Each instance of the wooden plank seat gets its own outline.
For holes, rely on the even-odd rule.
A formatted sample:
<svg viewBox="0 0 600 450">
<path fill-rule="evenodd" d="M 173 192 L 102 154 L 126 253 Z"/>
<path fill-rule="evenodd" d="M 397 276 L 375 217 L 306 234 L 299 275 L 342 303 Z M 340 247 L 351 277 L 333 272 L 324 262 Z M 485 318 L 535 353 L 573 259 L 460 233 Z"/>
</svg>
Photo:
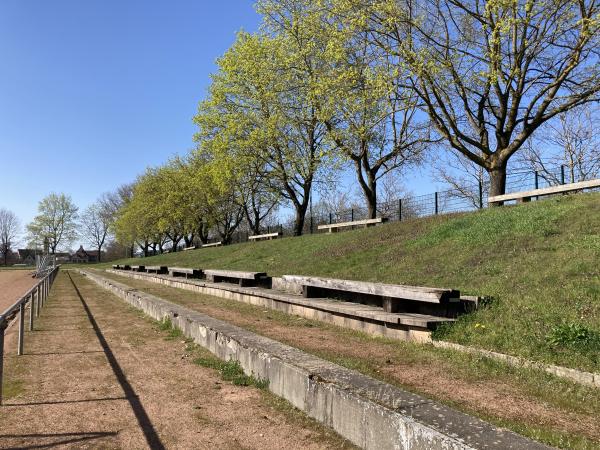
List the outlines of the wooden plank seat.
<svg viewBox="0 0 600 450">
<path fill-rule="evenodd" d="M 250 286 L 256 286 L 257 283 L 261 281 L 266 281 L 268 278 L 265 272 L 250 272 L 240 271 L 218 270 L 203 270 L 207 281 L 215 283 L 222 282 L 231 282 L 236 283 L 243 287 Z"/>
<path fill-rule="evenodd" d="M 193 250 L 197 248 L 196 246 L 189 246 L 191 247 L 187 247 L 182 250 L 186 251 Z"/>
<path fill-rule="evenodd" d="M 210 247 L 221 246 L 222 244 L 222 242 L 220 241 L 217 242 L 205 244 L 202 245 L 202 248 Z"/>
<path fill-rule="evenodd" d="M 269 240 L 276 239 L 282 236 L 282 232 L 273 232 L 275 233 L 270 233 L 258 235 L 253 235 L 248 237 L 249 240 L 254 241 L 265 240 Z"/>
<path fill-rule="evenodd" d="M 168 273 L 168 267 L 166 266 L 146 266 L 145 268 L 148 273 L 164 274 Z"/>
<path fill-rule="evenodd" d="M 387 222 L 389 218 L 382 217 L 372 219 L 368 219 L 346 222 L 319 225 L 317 230 L 328 230 L 329 233 L 337 232 L 341 228 L 351 227 L 358 226 L 367 226 L 365 227 L 373 226 Z"/>
<path fill-rule="evenodd" d="M 189 268 L 175 267 L 169 267 L 168 272 L 171 277 L 185 277 L 186 279 L 191 278 L 201 278 L 204 272 L 200 269 Z"/>
<path fill-rule="evenodd" d="M 327 278 L 306 276 L 285 275 L 281 278 L 286 282 L 302 287 L 302 293 L 305 298 L 315 298 L 332 296 L 338 298 L 369 304 L 378 304 L 383 307 L 384 311 L 392 313 L 408 312 L 447 317 L 455 317 L 463 307 L 460 297 L 460 292 L 452 289 L 400 285 Z"/>
<path fill-rule="evenodd" d="M 141 272 L 145 272 L 145 266 L 143 265 L 135 265 L 131 266 L 131 268 L 132 271 Z"/>
<path fill-rule="evenodd" d="M 506 201 L 516 200 L 519 202 L 529 202 L 533 196 L 534 197 L 578 191 L 585 189 L 596 188 L 600 187 L 600 179 L 595 179 L 586 181 L 578 182 L 527 191 L 518 192 L 494 196 L 490 196 L 487 202 L 491 205 Z"/>
</svg>

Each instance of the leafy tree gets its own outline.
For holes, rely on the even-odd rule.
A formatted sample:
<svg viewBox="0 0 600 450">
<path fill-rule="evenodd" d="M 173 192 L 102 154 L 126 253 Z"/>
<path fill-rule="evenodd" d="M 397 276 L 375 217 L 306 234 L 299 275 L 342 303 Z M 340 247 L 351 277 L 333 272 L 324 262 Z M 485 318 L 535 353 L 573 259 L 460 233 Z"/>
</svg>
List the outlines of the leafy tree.
<svg viewBox="0 0 600 450">
<path fill-rule="evenodd" d="M 38 214 L 31 223 L 27 225 L 27 229 L 32 239 L 38 243 L 42 243 L 47 240 L 52 254 L 56 253 L 57 248 L 62 245 L 67 246 L 77 237 L 77 229 L 78 209 L 69 195 L 52 193 L 39 202 L 38 209 Z"/>
<path fill-rule="evenodd" d="M 14 245 L 20 229 L 20 223 L 18 217 L 13 212 L 3 208 L 0 208 L 0 253 L 3 257 L 5 266 L 7 265 L 8 259 Z"/>
<path fill-rule="evenodd" d="M 523 0 L 511 2 L 500 0 L 442 0 L 438 2 L 386 0 L 367 2 L 360 0 L 335 0 L 329 4 L 337 17 L 343 17 L 348 25 L 369 30 L 370 42 L 397 60 L 399 67 L 408 67 L 412 73 L 409 85 L 423 102 L 424 108 L 440 136 L 457 152 L 484 168 L 490 176 L 490 196 L 505 193 L 508 161 L 538 128 L 551 119 L 578 106 L 598 99 L 600 88 L 599 54 L 600 50 L 600 4 L 595 0 L 537 1 Z"/>
<path fill-rule="evenodd" d="M 420 164 L 424 152 L 429 144 L 433 142 L 426 117 L 419 113 L 419 98 L 413 90 L 406 87 L 406 80 L 409 75 L 406 70 L 400 70 L 395 60 L 375 46 L 369 44 L 368 29 L 349 28 L 335 21 L 331 22 L 328 17 L 316 3 L 299 0 L 287 3 L 307 3 L 312 13 L 301 16 L 301 21 L 317 20 L 315 24 L 309 25 L 328 44 L 324 47 L 325 75 L 317 88 L 322 114 L 332 139 L 344 156 L 352 163 L 359 185 L 367 204 L 369 218 L 375 218 L 378 211 L 378 182 L 392 174 L 397 174 L 401 169 Z M 278 21 L 290 29 L 286 31 L 292 34 L 296 23 L 288 21 Z"/>
<path fill-rule="evenodd" d="M 311 93 L 309 80 L 317 77 L 306 68 L 315 55 L 306 53 L 301 43 L 283 36 L 253 35 L 240 32 L 235 43 L 218 62 L 219 72 L 214 75 L 208 98 L 200 104 L 199 111 L 194 120 L 199 127 L 196 140 L 215 156 L 223 161 L 227 158 L 241 168 L 252 167 L 259 169 L 257 175 L 268 184 L 266 192 L 276 192 L 285 200 L 290 202 L 295 211 L 294 234 L 301 235 L 315 177 L 320 170 L 325 170 L 330 150 L 325 139 L 326 131 L 324 124 L 319 120 L 316 100 Z"/>
</svg>

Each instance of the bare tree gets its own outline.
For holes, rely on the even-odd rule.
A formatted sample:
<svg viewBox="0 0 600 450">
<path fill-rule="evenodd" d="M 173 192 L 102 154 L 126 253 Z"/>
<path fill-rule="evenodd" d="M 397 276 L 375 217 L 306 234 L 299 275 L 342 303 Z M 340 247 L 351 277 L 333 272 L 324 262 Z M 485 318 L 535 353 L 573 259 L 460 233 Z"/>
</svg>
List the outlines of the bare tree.
<svg viewBox="0 0 600 450">
<path fill-rule="evenodd" d="M 7 264 L 8 258 L 11 252 L 20 229 L 20 223 L 18 218 L 12 211 L 2 208 L 0 211 L 0 253 L 3 257 L 5 267 Z"/>
<path fill-rule="evenodd" d="M 378 211 L 381 216 L 390 218 L 399 214 L 399 200 L 411 197 L 412 194 L 406 190 L 399 177 L 394 174 L 387 174 L 381 181 L 381 187 L 380 200 L 378 207 Z M 402 218 L 408 218 L 413 216 L 413 212 L 409 207 L 409 202 L 404 202 L 402 214 Z"/>
<path fill-rule="evenodd" d="M 433 172 L 436 177 L 449 185 L 450 189 L 447 193 L 447 197 L 464 200 L 474 207 L 479 209 L 482 205 L 482 197 L 487 190 L 487 186 L 489 182 L 487 174 L 484 168 L 461 156 L 453 152 L 448 152 L 446 158 L 438 160 L 433 164 Z"/>
<path fill-rule="evenodd" d="M 109 228 L 111 225 L 111 217 L 108 211 L 103 206 L 102 200 L 100 200 L 86 208 L 81 216 L 81 233 L 86 240 L 98 250 L 98 262 L 100 262 L 102 250 L 109 232 Z"/>
<path fill-rule="evenodd" d="M 587 105 L 559 116 L 555 119 L 544 124 L 528 143 L 520 159 L 521 163 L 527 168 L 533 171 L 537 171 L 541 177 L 551 184 L 560 184 L 560 173 L 556 168 L 562 165 L 568 169 L 568 177 L 571 182 L 588 180 L 600 176 L 600 135 L 598 131 L 600 127 L 600 108 Z"/>
</svg>

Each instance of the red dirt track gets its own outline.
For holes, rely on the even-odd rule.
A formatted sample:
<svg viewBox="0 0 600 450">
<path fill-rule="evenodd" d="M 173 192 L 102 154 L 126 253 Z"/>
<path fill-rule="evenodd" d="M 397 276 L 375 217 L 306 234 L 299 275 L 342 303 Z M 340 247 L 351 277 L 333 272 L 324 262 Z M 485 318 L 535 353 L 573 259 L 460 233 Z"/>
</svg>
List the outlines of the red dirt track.
<svg viewBox="0 0 600 450">
<path fill-rule="evenodd" d="M 38 280 L 32 278 L 30 270 L 0 270 L 0 313 L 4 312 L 9 307 L 31 288 Z"/>
</svg>

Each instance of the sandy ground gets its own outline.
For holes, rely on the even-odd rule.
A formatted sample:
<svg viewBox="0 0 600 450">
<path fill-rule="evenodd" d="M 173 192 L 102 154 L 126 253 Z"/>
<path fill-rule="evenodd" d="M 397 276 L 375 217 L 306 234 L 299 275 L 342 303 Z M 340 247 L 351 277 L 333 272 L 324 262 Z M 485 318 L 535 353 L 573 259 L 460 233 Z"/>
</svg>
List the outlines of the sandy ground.
<svg viewBox="0 0 600 450">
<path fill-rule="evenodd" d="M 39 280 L 31 277 L 31 270 L 0 270 L 0 313 L 7 309 L 10 306 Z"/>
<path fill-rule="evenodd" d="M 216 448 L 295 449 L 338 448 L 348 446 L 340 437 L 308 419 L 296 420 L 289 411 L 273 406 L 267 394 L 254 387 L 240 387 L 221 380 L 217 371 L 195 365 L 185 353 L 186 343 L 180 339 L 167 340 L 164 332 L 120 300 L 76 274 L 61 273 L 33 333 L 26 332 L 25 356 L 9 355 L 6 360 L 7 398 L 0 410 L 0 448 L 182 448 Z"/>
<path fill-rule="evenodd" d="M 240 310 L 224 307 L 224 303 L 235 302 L 151 283 L 110 274 L 102 274 L 131 286 L 206 314 L 299 348 L 304 349 L 318 355 L 323 353 L 340 357 L 369 359 L 377 364 L 384 379 L 392 379 L 400 384 L 432 397 L 449 400 L 454 404 L 491 416 L 530 424 L 540 424 L 563 432 L 583 435 L 600 443 L 600 422 L 595 411 L 588 414 L 582 414 L 547 404 L 515 386 L 492 379 L 476 381 L 460 378 L 438 364 L 406 360 L 403 355 L 374 340 L 364 340 L 334 331 L 335 327 L 313 328 L 304 326 L 304 319 L 294 318 L 284 324 L 272 319 L 268 309 L 259 314 L 248 314 L 247 307 L 259 312 L 262 309 L 239 303 Z"/>
</svg>

